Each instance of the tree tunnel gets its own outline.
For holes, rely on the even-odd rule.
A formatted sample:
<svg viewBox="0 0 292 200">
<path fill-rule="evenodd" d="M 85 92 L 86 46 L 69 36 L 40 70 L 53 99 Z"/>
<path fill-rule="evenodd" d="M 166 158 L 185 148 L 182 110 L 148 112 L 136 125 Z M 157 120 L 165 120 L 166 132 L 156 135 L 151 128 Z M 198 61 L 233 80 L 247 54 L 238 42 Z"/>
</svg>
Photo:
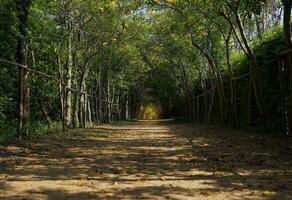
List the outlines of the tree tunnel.
<svg viewBox="0 0 292 200">
<path fill-rule="evenodd" d="M 290 23 L 291 13 L 291 0 L 273 1 L 238 1 L 236 8 L 225 1 L 171 1 L 165 0 L 137 1 L 68 1 L 17 1 L 5 0 L 0 3 L 1 32 L 0 30 L 0 60 L 1 64 L 0 75 L 0 128 L 6 129 L 12 127 L 21 137 L 33 133 L 33 129 L 39 125 L 44 126 L 56 123 L 64 130 L 132 119 L 149 120 L 167 118 L 174 118 L 190 122 L 211 123 L 231 126 L 236 128 L 245 127 L 274 130 L 287 133 L 292 130 L 292 90 L 291 27 Z M 265 22 L 266 26 L 260 26 Z"/>
<path fill-rule="evenodd" d="M 170 119 L 177 118 L 175 110 L 177 108 L 176 103 L 177 96 L 176 93 L 177 89 L 175 87 L 174 81 L 171 75 L 167 73 L 166 69 L 156 66 L 156 67 L 148 71 L 143 80 L 132 89 L 131 98 L 132 111 L 131 112 L 132 117 L 141 120 L 153 120 Z"/>
</svg>

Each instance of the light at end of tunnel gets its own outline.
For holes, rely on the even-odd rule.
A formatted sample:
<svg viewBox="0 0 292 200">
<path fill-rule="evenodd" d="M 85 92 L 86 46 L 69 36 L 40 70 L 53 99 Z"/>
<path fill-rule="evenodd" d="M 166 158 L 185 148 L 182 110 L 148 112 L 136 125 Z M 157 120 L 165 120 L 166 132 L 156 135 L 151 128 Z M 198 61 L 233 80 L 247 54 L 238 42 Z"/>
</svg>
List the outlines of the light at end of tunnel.
<svg viewBox="0 0 292 200">
<path fill-rule="evenodd" d="M 160 119 L 162 111 L 161 107 L 160 106 L 153 103 L 148 103 L 148 104 L 141 106 L 140 110 L 139 119 L 142 120 L 155 120 Z"/>
</svg>

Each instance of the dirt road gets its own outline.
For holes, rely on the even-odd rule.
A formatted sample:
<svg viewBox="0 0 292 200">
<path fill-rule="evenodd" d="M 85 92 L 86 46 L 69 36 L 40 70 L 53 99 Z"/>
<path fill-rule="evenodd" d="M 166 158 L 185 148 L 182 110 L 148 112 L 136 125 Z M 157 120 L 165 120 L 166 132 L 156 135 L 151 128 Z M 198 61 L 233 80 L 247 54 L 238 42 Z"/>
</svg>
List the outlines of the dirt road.
<svg viewBox="0 0 292 200">
<path fill-rule="evenodd" d="M 6 147 L 1 147 L 0 162 L 0 199 L 16 200 L 32 199 L 51 200 L 74 199 L 78 200 L 87 199 L 169 199 L 173 200 L 204 199 L 292 199 L 292 150 L 289 145 L 289 140 L 283 138 L 275 139 L 271 136 L 261 136 L 234 131 L 204 126 L 195 126 L 195 133 L 191 133 L 190 125 L 144 124 L 137 123 L 128 125 L 106 125 L 89 129 L 81 129 L 56 137 L 49 137 L 45 139 L 22 142 L 22 144 L 12 144 Z"/>
</svg>

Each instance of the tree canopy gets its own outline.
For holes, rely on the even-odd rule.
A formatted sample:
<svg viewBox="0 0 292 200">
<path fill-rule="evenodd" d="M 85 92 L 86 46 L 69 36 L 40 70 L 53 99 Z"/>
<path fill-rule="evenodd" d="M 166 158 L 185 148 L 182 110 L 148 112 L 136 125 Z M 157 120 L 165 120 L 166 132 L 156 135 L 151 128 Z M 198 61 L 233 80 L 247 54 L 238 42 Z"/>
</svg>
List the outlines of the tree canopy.
<svg viewBox="0 0 292 200">
<path fill-rule="evenodd" d="M 100 1 L 86 0 L 28 0 L 24 1 L 12 0 L 0 0 L 0 60 L 17 62 L 29 69 L 1 61 L 0 77 L 0 125 L 4 131 L 15 126 L 20 117 L 23 121 L 20 129 L 26 129 L 24 135 L 34 131 L 40 124 L 47 123 L 51 126 L 56 122 L 63 122 L 63 129 L 90 126 L 94 123 L 109 123 L 116 120 L 138 118 L 143 104 L 154 101 L 162 107 L 161 117 L 173 117 L 184 120 L 226 124 L 233 126 L 257 126 L 285 130 L 284 122 L 287 98 L 291 92 L 289 81 L 288 69 L 291 64 L 290 54 L 278 55 L 291 46 L 291 30 L 287 16 L 291 19 L 291 2 L 283 0 L 149 0 L 104 0 Z M 280 63 L 284 65 L 284 72 L 275 67 Z"/>
</svg>

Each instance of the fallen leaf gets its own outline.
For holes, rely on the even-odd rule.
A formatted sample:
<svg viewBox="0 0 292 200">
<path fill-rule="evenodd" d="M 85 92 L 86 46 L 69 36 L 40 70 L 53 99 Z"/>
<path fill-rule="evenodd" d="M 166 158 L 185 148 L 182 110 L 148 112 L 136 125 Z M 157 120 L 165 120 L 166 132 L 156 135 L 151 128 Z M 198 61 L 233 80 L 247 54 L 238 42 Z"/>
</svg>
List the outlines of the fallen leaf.
<svg viewBox="0 0 292 200">
<path fill-rule="evenodd" d="M 268 197 L 272 196 L 274 193 L 269 191 L 264 191 L 263 194 L 263 196 Z"/>
</svg>

